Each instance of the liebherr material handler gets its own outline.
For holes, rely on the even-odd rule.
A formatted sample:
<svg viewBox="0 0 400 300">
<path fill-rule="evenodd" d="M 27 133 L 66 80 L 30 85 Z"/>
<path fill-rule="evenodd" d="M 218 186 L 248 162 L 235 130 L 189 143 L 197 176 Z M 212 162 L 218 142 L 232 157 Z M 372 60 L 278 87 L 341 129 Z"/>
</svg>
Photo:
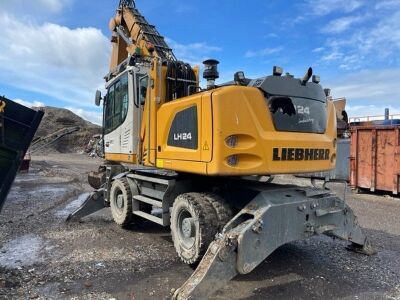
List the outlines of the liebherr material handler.
<svg viewBox="0 0 400 300">
<path fill-rule="evenodd" d="M 261 175 L 290 174 L 332 170 L 336 164 L 336 116 L 334 106 L 310 68 L 302 80 L 289 75 L 283 76 L 282 68 L 274 67 L 272 75 L 251 80 L 246 78 L 243 72 L 236 72 L 233 82 L 217 86 L 214 81 L 218 78 L 217 60 L 206 60 L 203 77 L 207 80 L 207 88 L 203 89 L 199 86 L 199 69 L 177 59 L 160 34 L 140 13 L 132 0 L 122 0 L 109 25 L 112 32 L 112 53 L 110 71 L 105 77 L 107 93 L 102 100 L 100 92 L 95 95 L 97 106 L 103 99 L 104 111 L 103 131 L 106 163 L 97 172 L 90 175 L 89 182 L 97 190 L 72 217 L 79 218 L 109 205 L 115 222 L 123 226 L 146 219 L 164 226 L 170 226 L 174 245 L 179 256 L 185 263 L 198 266 L 193 274 L 174 295 L 174 299 L 205 299 L 238 274 L 248 274 L 276 249 L 285 243 L 322 234 L 350 241 L 352 249 L 371 254 L 372 249 L 357 223 L 354 214 L 344 201 L 326 189 L 281 185 L 263 182 Z"/>
</svg>

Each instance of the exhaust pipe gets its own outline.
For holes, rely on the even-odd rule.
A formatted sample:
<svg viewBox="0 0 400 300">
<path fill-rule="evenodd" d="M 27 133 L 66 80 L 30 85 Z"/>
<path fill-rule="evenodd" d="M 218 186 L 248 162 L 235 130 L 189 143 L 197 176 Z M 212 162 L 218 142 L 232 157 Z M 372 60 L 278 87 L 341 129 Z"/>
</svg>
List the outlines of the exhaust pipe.
<svg viewBox="0 0 400 300">
<path fill-rule="evenodd" d="M 301 82 L 302 85 L 305 86 L 312 76 L 313 74 L 313 69 L 310 67 L 307 72 L 304 76 Z"/>
<path fill-rule="evenodd" d="M 220 62 L 214 59 L 209 59 L 203 62 L 204 65 L 204 69 L 203 78 L 207 80 L 207 89 L 211 89 L 215 88 L 215 80 L 219 78 L 218 65 L 219 63 Z"/>
</svg>

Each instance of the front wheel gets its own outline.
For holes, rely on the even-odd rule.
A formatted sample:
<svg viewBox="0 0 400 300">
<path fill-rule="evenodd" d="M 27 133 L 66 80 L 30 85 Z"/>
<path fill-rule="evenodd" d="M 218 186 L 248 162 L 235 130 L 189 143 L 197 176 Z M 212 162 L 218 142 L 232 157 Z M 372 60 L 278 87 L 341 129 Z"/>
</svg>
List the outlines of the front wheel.
<svg viewBox="0 0 400 300">
<path fill-rule="evenodd" d="M 131 223 L 133 219 L 132 206 L 132 192 L 129 185 L 128 181 L 125 177 L 121 179 L 118 179 L 113 182 L 111 187 L 110 196 L 110 203 L 111 211 L 114 221 L 121 226 L 125 227 Z"/>
</svg>

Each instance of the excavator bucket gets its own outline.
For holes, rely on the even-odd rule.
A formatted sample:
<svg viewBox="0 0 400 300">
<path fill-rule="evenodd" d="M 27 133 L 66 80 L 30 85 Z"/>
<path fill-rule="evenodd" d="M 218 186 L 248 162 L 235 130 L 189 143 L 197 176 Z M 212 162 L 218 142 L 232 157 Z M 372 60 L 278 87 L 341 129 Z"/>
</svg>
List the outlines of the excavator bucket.
<svg viewBox="0 0 400 300">
<path fill-rule="evenodd" d="M 12 184 L 23 160 L 27 150 L 41 122 L 44 113 L 40 111 L 36 111 L 16 103 L 3 97 L 0 97 L 0 211 L 5 201 Z"/>
<path fill-rule="evenodd" d="M 226 225 L 222 233 L 209 247 L 205 255 L 197 268 L 190 278 L 176 292 L 173 299 L 207 299 L 216 291 L 225 286 L 227 282 L 239 274 L 248 274 L 254 269 L 279 247 L 287 243 L 323 234 L 351 242 L 351 249 L 369 255 L 375 254 L 365 235 L 362 232 L 352 211 L 345 201 L 337 197 L 328 190 L 282 186 L 276 185 L 260 190 L 259 194 Z"/>
</svg>

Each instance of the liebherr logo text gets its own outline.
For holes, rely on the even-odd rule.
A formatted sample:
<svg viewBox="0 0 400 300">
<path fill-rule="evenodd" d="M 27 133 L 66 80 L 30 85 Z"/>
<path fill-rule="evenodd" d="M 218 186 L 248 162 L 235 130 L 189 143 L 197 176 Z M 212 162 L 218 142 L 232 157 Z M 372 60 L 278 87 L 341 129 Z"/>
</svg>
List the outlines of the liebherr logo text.
<svg viewBox="0 0 400 300">
<path fill-rule="evenodd" d="M 177 133 L 175 134 L 174 135 L 174 140 L 177 141 L 181 141 L 192 140 L 192 133 Z"/>
<path fill-rule="evenodd" d="M 330 160 L 330 149 L 319 149 L 297 148 L 273 148 L 273 161 L 301 161 L 306 160 L 304 161 L 315 160 Z"/>
</svg>

